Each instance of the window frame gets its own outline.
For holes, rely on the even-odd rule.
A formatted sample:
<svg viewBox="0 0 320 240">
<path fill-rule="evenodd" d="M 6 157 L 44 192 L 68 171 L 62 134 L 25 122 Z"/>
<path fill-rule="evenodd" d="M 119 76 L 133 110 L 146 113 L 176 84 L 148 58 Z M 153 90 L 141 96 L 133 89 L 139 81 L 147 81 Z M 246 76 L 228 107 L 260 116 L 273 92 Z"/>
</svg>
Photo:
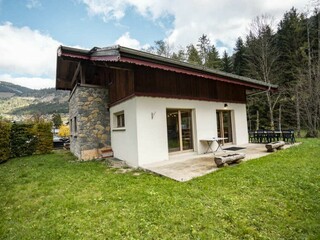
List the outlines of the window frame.
<svg viewBox="0 0 320 240">
<path fill-rule="evenodd" d="M 112 118 L 114 119 L 113 124 L 113 130 L 117 131 L 121 131 L 125 130 L 126 126 L 125 113 L 124 111 L 120 111 L 113 114 L 114 117 Z"/>
</svg>

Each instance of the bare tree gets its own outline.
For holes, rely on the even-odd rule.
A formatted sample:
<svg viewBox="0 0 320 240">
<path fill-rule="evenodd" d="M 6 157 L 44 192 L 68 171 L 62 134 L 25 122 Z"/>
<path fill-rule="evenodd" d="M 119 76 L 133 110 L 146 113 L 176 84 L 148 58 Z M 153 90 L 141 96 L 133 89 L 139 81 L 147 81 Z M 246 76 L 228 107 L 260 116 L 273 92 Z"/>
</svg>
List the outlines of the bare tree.
<svg viewBox="0 0 320 240">
<path fill-rule="evenodd" d="M 319 1 L 315 1 L 317 4 L 314 9 L 314 12 L 312 16 L 306 18 L 307 42 L 307 71 L 302 73 L 302 80 L 304 84 L 302 84 L 301 89 L 303 93 L 301 101 L 301 110 L 303 113 L 304 119 L 307 129 L 307 137 L 317 137 L 320 120 L 320 20 L 319 5 Z M 318 33 L 312 35 L 312 32 Z"/>
<path fill-rule="evenodd" d="M 266 15 L 263 15 L 255 18 L 251 24 L 250 29 L 249 35 L 247 37 L 247 49 L 248 69 L 252 76 L 269 84 L 275 83 L 276 75 L 276 62 L 279 55 L 275 44 L 274 43 L 275 38 L 273 28 L 273 19 Z M 270 91 L 266 91 L 266 95 L 269 113 L 270 115 L 270 125 L 271 129 L 274 129 L 274 110 L 280 97 L 280 93 L 274 94 Z"/>
<path fill-rule="evenodd" d="M 167 41 L 162 40 L 158 40 L 154 42 L 155 46 L 152 46 L 145 50 L 148 52 L 162 56 L 169 58 L 172 54 L 173 48 Z"/>
</svg>

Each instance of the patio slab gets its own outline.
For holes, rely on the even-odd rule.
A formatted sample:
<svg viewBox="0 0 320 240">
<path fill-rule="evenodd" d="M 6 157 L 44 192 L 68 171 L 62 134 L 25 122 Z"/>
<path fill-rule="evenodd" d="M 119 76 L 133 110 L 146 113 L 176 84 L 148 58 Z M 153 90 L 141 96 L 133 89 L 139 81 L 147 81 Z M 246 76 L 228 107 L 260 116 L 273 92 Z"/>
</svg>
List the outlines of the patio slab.
<svg viewBox="0 0 320 240">
<path fill-rule="evenodd" d="M 199 177 L 218 170 L 218 169 L 214 161 L 214 156 L 218 156 L 233 153 L 246 153 L 245 161 L 262 157 L 267 155 L 272 154 L 266 150 L 265 144 L 246 144 L 244 145 L 238 145 L 233 147 L 238 147 L 245 148 L 235 151 L 225 150 L 216 152 L 215 154 L 211 153 L 204 154 L 188 153 L 176 155 L 172 155 L 169 160 L 142 166 L 145 169 L 156 173 L 163 176 L 168 177 L 177 181 L 183 182 L 188 181 L 194 178 Z M 285 144 L 284 149 L 300 144 L 296 143 L 294 144 Z M 228 148 L 233 146 L 228 146 Z"/>
</svg>

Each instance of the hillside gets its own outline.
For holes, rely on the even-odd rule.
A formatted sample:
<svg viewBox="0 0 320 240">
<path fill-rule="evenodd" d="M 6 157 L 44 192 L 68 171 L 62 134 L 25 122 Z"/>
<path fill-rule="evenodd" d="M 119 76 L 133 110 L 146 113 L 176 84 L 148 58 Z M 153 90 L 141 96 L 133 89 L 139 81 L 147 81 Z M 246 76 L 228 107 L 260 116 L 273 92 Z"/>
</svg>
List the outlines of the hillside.
<svg viewBox="0 0 320 240">
<path fill-rule="evenodd" d="M 29 115 L 45 115 L 55 113 L 68 113 L 68 102 L 69 91 L 58 91 L 53 88 L 43 89 L 39 90 L 35 90 L 24 87 L 10 83 L 6 82 L 0 81 L 0 115 L 10 119 L 18 116 Z"/>
<path fill-rule="evenodd" d="M 34 91 L 36 91 L 25 87 L 24 87 L 10 83 L 2 81 L 0 81 L 0 98 L 4 98 L 8 95 L 10 94 L 11 96 L 16 95 L 21 96 L 19 95 L 25 94 Z"/>
</svg>

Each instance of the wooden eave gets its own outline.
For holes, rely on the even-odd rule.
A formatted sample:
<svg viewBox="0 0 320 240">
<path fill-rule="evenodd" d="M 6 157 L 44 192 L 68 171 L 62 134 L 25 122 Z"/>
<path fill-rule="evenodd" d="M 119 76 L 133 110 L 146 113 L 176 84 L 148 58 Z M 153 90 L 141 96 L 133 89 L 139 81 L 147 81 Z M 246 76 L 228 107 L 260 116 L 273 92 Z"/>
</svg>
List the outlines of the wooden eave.
<svg viewBox="0 0 320 240">
<path fill-rule="evenodd" d="M 179 61 L 132 49 L 120 46 L 116 46 L 104 48 L 94 48 L 90 50 L 77 49 L 68 47 L 61 46 L 58 48 L 57 65 L 56 89 L 62 89 L 71 90 L 72 86 L 70 76 L 74 74 L 78 65 L 77 63 L 86 61 L 95 62 L 105 62 L 108 68 L 108 63 L 114 67 L 121 66 L 121 64 L 125 63 L 161 69 L 167 71 L 171 71 L 183 74 L 186 74 L 209 79 L 231 83 L 237 85 L 242 85 L 251 90 L 269 90 L 273 91 L 277 90 L 278 85 L 268 84 L 261 81 L 216 70 L 209 69 L 199 66 Z"/>
</svg>

